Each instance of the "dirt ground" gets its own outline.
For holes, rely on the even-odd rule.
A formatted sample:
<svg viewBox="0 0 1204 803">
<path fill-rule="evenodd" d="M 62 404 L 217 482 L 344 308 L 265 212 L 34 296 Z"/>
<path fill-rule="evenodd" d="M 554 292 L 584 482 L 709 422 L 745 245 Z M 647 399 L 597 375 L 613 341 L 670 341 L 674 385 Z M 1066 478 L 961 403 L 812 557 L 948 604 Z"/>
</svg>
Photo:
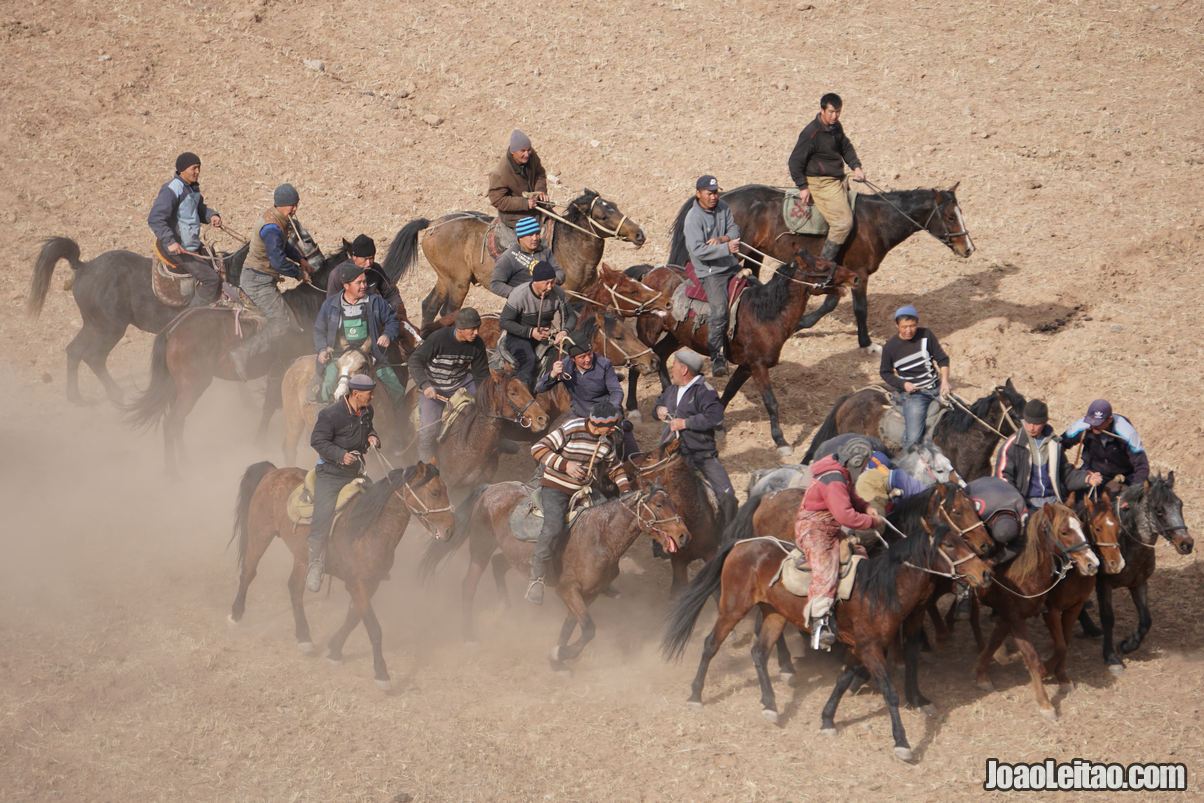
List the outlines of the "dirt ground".
<svg viewBox="0 0 1204 803">
<path fill-rule="evenodd" d="M 1104 395 L 1137 424 L 1157 470 L 1174 469 L 1189 525 L 1198 530 L 1204 497 L 1198 337 L 1204 148 L 1200 3 L 774 2 L 455 3 L 81 0 L 69 4 L 0 2 L 0 103 L 0 293 L 10 312 L 0 324 L 0 506 L 8 518 L 0 533 L 0 785 L 5 799 L 322 800 L 775 800 L 837 795 L 956 799 L 981 790 L 985 760 L 1186 761 L 1193 797 L 1204 758 L 1200 675 L 1204 644 L 1198 563 L 1160 546 L 1151 599 L 1155 629 L 1120 679 L 1105 672 L 1095 642 L 1074 641 L 1070 667 L 1079 687 L 1055 698 L 1061 722 L 1040 718 L 1020 665 L 992 668 L 997 693 L 974 689 L 968 633 L 925 659 L 921 681 L 941 713 L 903 713 L 919 761 L 907 766 L 893 759 L 882 697 L 864 692 L 841 705 L 835 739 L 817 735 L 819 710 L 837 674 L 837 659 L 802 652 L 795 686 L 778 685 L 783 725 L 763 722 L 746 642 L 725 649 L 713 665 L 703 711 L 684 706 L 700 643 L 697 638 L 681 664 L 665 664 L 656 651 L 669 588 L 667 567 L 637 541 L 617 582 L 623 598 L 597 602 L 598 636 L 569 677 L 551 674 L 545 659 L 562 616 L 559 603 L 506 610 L 484 585 L 477 601 L 487 636 L 472 650 L 456 637 L 461 555 L 424 588 L 410 569 L 428 536 L 412 528 L 377 599 L 395 691 L 374 688 L 367 639 L 357 630 L 341 667 L 296 653 L 284 583 L 290 561 L 281 546 L 268 551 L 239 629 L 224 622 L 235 587 L 234 556 L 225 550 L 238 476 L 249 462 L 280 459 L 276 428 L 266 445 L 253 438 L 260 388 L 214 387 L 189 422 L 190 465 L 182 483 L 163 478 L 158 435 L 131 432 L 110 404 L 66 405 L 62 350 L 80 323 L 61 265 L 40 322 L 21 313 L 40 239 L 62 234 L 79 240 L 85 260 L 111 248 L 147 249 L 146 209 L 181 149 L 201 154 L 205 195 L 236 231 L 248 232 L 279 181 L 292 181 L 302 192 L 301 217 L 325 247 L 365 230 L 382 246 L 410 218 L 485 207 L 484 178 L 514 125 L 530 133 L 564 202 L 587 185 L 616 201 L 650 236 L 642 252 L 611 243 L 605 258 L 617 267 L 665 258 L 669 222 L 699 173 L 715 173 L 725 185 L 787 182 L 786 157 L 824 90 L 844 94 L 846 127 L 872 179 L 895 188 L 959 186 L 958 195 L 978 251 L 965 261 L 921 235 L 892 252 L 870 284 L 871 333 L 882 343 L 897 305 L 913 301 L 953 355 L 957 390 L 973 399 L 1010 376 L 1025 395 L 1045 397 L 1060 425 Z M 775 374 L 788 439 L 802 444 L 838 394 L 872 381 L 878 364 L 857 350 L 848 301 L 810 334 L 791 341 Z M 749 470 L 776 462 L 759 401 L 744 395 L 732 403 L 724 459 L 741 489 Z M 128 393 L 146 385 L 151 336 L 131 330 L 109 363 Z M 340 622 L 347 597 L 342 589 L 306 599 L 318 642 Z M 403 291 L 412 311 L 434 281 L 425 262 Z M 1132 607 L 1120 600 L 1119 630 L 1134 626 Z M 100 385 L 85 373 L 84 394 L 99 400 Z M 479 288 L 469 300 L 496 307 Z"/>
</svg>

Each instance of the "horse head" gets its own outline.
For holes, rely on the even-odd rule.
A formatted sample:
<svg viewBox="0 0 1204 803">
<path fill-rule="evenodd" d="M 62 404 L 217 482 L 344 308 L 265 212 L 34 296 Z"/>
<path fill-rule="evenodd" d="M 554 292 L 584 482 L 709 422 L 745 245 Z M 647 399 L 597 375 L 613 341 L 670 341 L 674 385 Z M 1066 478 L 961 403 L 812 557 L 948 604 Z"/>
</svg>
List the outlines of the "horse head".
<svg viewBox="0 0 1204 803">
<path fill-rule="evenodd" d="M 947 246 L 959 257 L 968 258 L 975 249 L 955 194 L 959 181 L 946 190 L 933 189 L 933 209 L 926 226 L 927 231 Z"/>
<path fill-rule="evenodd" d="M 642 373 L 648 374 L 655 373 L 659 368 L 659 359 L 651 347 L 647 346 L 639 339 L 631 325 L 624 318 L 607 313 L 598 315 L 598 325 L 594 332 L 592 342 L 594 350 L 602 354 L 616 366 L 637 369 Z"/>
<path fill-rule="evenodd" d="M 615 269 L 603 261 L 599 268 L 598 279 L 604 291 L 602 298 L 607 299 L 611 307 L 621 315 L 637 315 L 647 313 L 663 315 L 671 310 L 671 296 L 653 288 L 619 270 Z"/>
<path fill-rule="evenodd" d="M 1190 554 L 1195 546 L 1182 515 L 1182 502 L 1173 490 L 1174 482 L 1174 471 L 1170 471 L 1165 478 L 1160 474 L 1138 486 L 1126 489 L 1120 495 L 1122 515 L 1135 521 L 1126 522 L 1147 545 L 1151 545 L 1156 536 L 1161 536 L 1174 546 L 1180 554 Z"/>
<path fill-rule="evenodd" d="M 1051 503 L 1044 506 L 1030 517 L 1036 517 L 1038 521 L 1037 525 L 1043 529 L 1058 552 L 1065 558 L 1069 559 L 1077 570 L 1085 576 L 1094 576 L 1100 568 L 1100 560 L 1091 549 L 1081 522 L 1070 508 L 1060 503 Z"/>
<path fill-rule="evenodd" d="M 645 243 L 646 239 L 642 228 L 620 211 L 616 205 L 589 188 L 585 188 L 582 195 L 572 201 L 569 206 L 584 218 L 590 229 L 599 237 L 612 237 L 634 244 L 638 250 Z"/>
<path fill-rule="evenodd" d="M 947 565 L 946 567 L 955 580 L 964 580 L 973 588 L 981 588 L 990 584 L 993 574 L 991 565 L 976 553 L 965 539 L 958 534 L 957 530 L 945 523 L 940 523 L 929 537 L 935 550 Z"/>
<path fill-rule="evenodd" d="M 897 467 L 913 478 L 928 484 L 954 482 L 963 484 L 949 458 L 928 438 L 913 445 L 896 461 Z"/>
<path fill-rule="evenodd" d="M 676 553 L 688 543 L 690 535 L 683 520 L 674 507 L 668 493 L 655 482 L 648 490 L 638 492 L 634 512 L 641 530 L 647 533 L 669 554 Z"/>
<path fill-rule="evenodd" d="M 963 488 L 954 483 L 945 483 L 940 486 L 940 491 L 933 496 L 939 506 L 938 514 L 945 524 L 954 529 L 979 557 L 986 558 L 994 553 L 997 546 L 986 526 L 979 517 L 975 504 Z"/>
<path fill-rule="evenodd" d="M 517 375 L 507 372 L 500 373 L 493 371 L 486 385 L 493 384 L 499 392 L 488 394 L 486 412 L 491 415 L 511 421 L 534 432 L 540 432 L 547 428 L 549 422 L 547 414 L 536 400 L 527 386 Z"/>
<path fill-rule="evenodd" d="M 1120 537 L 1120 521 L 1113 508 L 1112 501 L 1107 491 L 1103 489 L 1098 497 L 1088 494 L 1079 497 L 1071 492 L 1066 501 L 1067 506 L 1074 508 L 1082 521 L 1085 516 L 1087 534 L 1103 565 L 1104 574 L 1117 574 L 1125 568 L 1125 561 L 1119 541 Z"/>
<path fill-rule="evenodd" d="M 1027 400 L 1014 386 L 1010 376 L 1003 385 L 996 386 L 992 392 L 1001 409 L 1001 415 L 1000 430 L 1009 435 L 1017 431 L 1019 426 L 1017 422 L 1018 417 L 1022 412 Z M 1010 426 L 1010 430 L 1004 427 L 1005 422 Z"/>
<path fill-rule="evenodd" d="M 441 477 L 438 469 L 435 465 L 420 461 L 405 472 L 400 492 L 403 500 L 411 512 L 437 541 L 448 541 L 454 534 L 455 520 L 454 511 L 450 503 L 447 487 Z"/>
</svg>

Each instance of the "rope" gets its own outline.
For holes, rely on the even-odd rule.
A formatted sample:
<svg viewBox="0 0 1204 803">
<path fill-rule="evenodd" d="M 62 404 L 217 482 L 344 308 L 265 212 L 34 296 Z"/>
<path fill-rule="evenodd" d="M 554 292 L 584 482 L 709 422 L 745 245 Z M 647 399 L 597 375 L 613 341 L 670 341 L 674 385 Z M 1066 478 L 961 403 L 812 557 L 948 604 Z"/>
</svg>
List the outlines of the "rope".
<svg viewBox="0 0 1204 803">
<path fill-rule="evenodd" d="M 1012 589 L 1002 582 L 996 581 L 997 585 L 1015 596 L 1024 599 L 1034 599 L 1042 596 L 1046 594 L 1059 584 L 1073 566 L 1073 562 L 1067 561 L 1062 566 L 1057 573 L 1057 577 L 1051 586 L 1040 592 L 1030 595 L 1026 595 Z"/>
<path fill-rule="evenodd" d="M 605 239 L 595 232 L 580 226 L 568 220 L 549 209 L 546 209 L 541 206 L 537 206 L 534 210 L 556 221 L 564 224 L 581 232 L 597 239 Z"/>
<path fill-rule="evenodd" d="M 749 538 L 739 539 L 738 544 L 750 543 L 758 541 L 764 541 L 769 542 L 781 549 L 783 553 L 789 555 L 795 545 L 791 542 L 771 536 L 754 536 Z M 789 548 L 785 545 L 789 544 Z"/>
<path fill-rule="evenodd" d="M 1005 439 L 1008 437 L 1002 431 L 986 422 L 971 411 L 969 405 L 956 394 L 950 393 L 948 398 L 953 404 L 961 409 L 968 415 L 983 426 Z M 1004 411 L 1004 415 L 1011 416 L 1009 411 L 1005 406 Z"/>
</svg>

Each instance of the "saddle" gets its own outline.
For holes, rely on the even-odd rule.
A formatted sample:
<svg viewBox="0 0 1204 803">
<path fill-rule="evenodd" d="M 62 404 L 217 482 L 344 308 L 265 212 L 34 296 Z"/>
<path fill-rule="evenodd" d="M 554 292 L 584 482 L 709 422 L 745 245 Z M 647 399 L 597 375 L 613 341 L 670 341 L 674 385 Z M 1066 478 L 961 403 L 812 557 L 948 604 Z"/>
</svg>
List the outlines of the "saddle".
<svg viewBox="0 0 1204 803">
<path fill-rule="evenodd" d="M 811 578 L 811 572 L 804 562 L 801 551 L 796 548 L 784 557 L 769 586 L 780 582 L 786 590 L 797 596 L 804 597 L 808 594 Z M 849 539 L 843 539 L 840 544 L 840 578 L 837 591 L 837 601 L 845 601 L 850 598 L 856 581 L 857 565 L 866 557 L 853 552 Z"/>
<path fill-rule="evenodd" d="M 166 255 L 162 253 L 157 242 L 152 246 L 151 263 L 151 285 L 154 294 L 159 301 L 168 306 L 178 308 L 189 306 L 195 293 L 195 280 L 190 273 L 180 268 Z M 217 304 L 229 306 L 241 305 L 248 308 L 253 306 L 241 289 L 223 280 L 222 289 Z M 232 259 L 233 254 L 224 254 L 219 257 L 224 269 L 228 267 Z"/>
<path fill-rule="evenodd" d="M 896 452 L 902 448 L 904 429 L 904 419 L 895 393 L 883 387 L 875 387 L 884 397 L 884 411 L 879 421 L 879 438 L 892 452 Z M 926 418 L 925 436 L 929 438 L 949 408 L 938 398 L 930 403 Z"/>
<path fill-rule="evenodd" d="M 286 505 L 287 516 L 296 525 L 309 524 L 312 519 L 314 503 L 313 496 L 316 478 L 316 469 L 311 469 L 306 474 L 303 482 L 289 495 Z M 339 494 L 336 504 L 336 519 L 350 502 L 367 488 L 368 480 L 363 477 L 358 477 L 343 487 Z"/>
<path fill-rule="evenodd" d="M 514 481 L 512 484 L 523 488 L 527 493 L 526 497 L 516 505 L 509 518 L 509 524 L 511 531 L 517 540 L 530 543 L 536 542 L 542 527 L 544 515 L 539 502 L 539 486 L 531 487 Z M 605 501 L 604 497 L 589 488 L 572 496 L 568 516 L 568 526 L 570 530 L 581 513 L 597 504 Z"/>
<path fill-rule="evenodd" d="M 475 404 L 475 399 L 466 388 L 459 388 L 452 395 L 444 407 L 442 415 L 440 429 L 436 441 L 441 442 L 446 438 L 452 426 L 470 405 Z M 409 391 L 409 406 L 412 426 L 416 432 L 420 426 L 419 405 L 417 401 L 419 393 L 416 388 L 411 387 Z"/>
<path fill-rule="evenodd" d="M 703 287 L 695 272 L 691 263 L 687 263 L 684 272 L 684 281 L 674 290 L 671 300 L 671 314 L 676 321 L 685 321 L 693 319 L 693 332 L 709 320 L 709 307 Z M 729 279 L 727 288 L 729 308 L 727 336 L 729 340 L 735 336 L 738 309 L 744 291 L 748 285 L 748 278 L 738 273 Z"/>
<path fill-rule="evenodd" d="M 783 204 L 783 222 L 790 231 L 795 234 L 814 236 L 822 236 L 828 233 L 829 227 L 827 222 L 817 208 L 812 204 L 803 205 L 799 203 L 799 189 L 790 189 L 785 192 Z M 854 209 L 858 193 L 851 188 L 847 190 L 850 209 Z"/>
</svg>

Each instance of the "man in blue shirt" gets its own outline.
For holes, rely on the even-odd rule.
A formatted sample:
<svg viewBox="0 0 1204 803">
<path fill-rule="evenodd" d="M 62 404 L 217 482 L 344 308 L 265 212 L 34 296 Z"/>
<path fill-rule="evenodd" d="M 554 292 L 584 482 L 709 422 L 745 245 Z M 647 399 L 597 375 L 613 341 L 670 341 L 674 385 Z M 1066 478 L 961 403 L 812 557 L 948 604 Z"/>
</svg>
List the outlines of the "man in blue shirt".
<svg viewBox="0 0 1204 803">
<path fill-rule="evenodd" d="M 571 416 L 576 417 L 587 417 L 594 404 L 604 400 L 622 410 L 623 391 L 611 361 L 604 356 L 594 352 L 583 333 L 574 331 L 567 349 L 568 357 L 556 361 L 538 379 L 535 386 L 536 394 L 552 390 L 558 381 L 564 384 L 571 398 Z M 623 441 L 623 456 L 638 452 L 638 446 L 627 422 L 620 425 Z"/>
<path fill-rule="evenodd" d="M 161 187 L 148 216 L 148 224 L 156 238 L 156 247 L 161 258 L 175 268 L 187 271 L 197 283 L 191 302 L 192 306 L 203 306 L 215 302 L 220 295 L 221 283 L 219 275 L 209 260 L 195 256 L 201 249 L 200 228 L 203 223 L 220 229 L 223 223 L 218 212 L 206 206 L 198 183 L 201 166 L 200 158 L 190 151 L 178 155 L 175 166 L 176 175 Z"/>
</svg>

